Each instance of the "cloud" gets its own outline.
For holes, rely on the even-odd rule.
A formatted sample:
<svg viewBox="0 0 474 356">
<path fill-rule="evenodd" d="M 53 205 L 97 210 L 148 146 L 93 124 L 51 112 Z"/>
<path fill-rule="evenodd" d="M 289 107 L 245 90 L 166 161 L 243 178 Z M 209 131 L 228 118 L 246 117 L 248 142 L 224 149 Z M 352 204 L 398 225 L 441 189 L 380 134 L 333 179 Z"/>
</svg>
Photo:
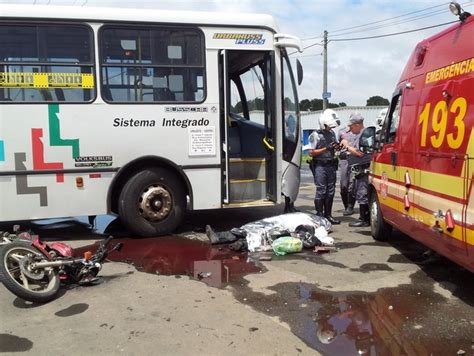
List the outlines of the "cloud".
<svg viewBox="0 0 474 356">
<path fill-rule="evenodd" d="M 321 36 L 324 30 L 329 31 L 328 58 L 328 90 L 332 93 L 331 102 L 344 102 L 350 105 L 364 105 L 370 96 L 378 95 L 390 98 L 407 59 L 418 42 L 441 29 L 438 28 L 391 37 L 359 41 L 332 41 L 337 39 L 369 36 L 400 32 L 455 20 L 448 10 L 446 2 L 434 3 L 430 0 L 419 0 L 415 2 L 410 0 L 333 0 L 329 2 L 320 0 L 279 0 L 267 1 L 245 0 L 66 0 L 37 0 L 36 4 L 69 5 L 105 6 L 143 8 L 156 8 L 174 10 L 188 10 L 219 11 L 237 13 L 259 12 L 273 15 L 276 19 L 281 32 L 292 34 L 304 39 L 311 37 Z M 292 59 L 293 64 L 297 57 L 303 63 L 305 78 L 299 89 L 299 99 L 321 98 L 322 93 L 323 63 L 322 46 L 316 44 L 302 54 L 294 55 Z M 390 21 L 373 24 L 374 29 L 370 31 L 362 31 L 361 25 L 390 18 L 395 18 Z M 321 41 L 320 37 L 303 41 L 305 47 Z M 425 12 L 420 12 L 404 17 L 394 17 L 428 8 L 433 8 Z M 14 3 L 33 4 L 34 0 L 16 0 Z M 388 22 L 394 25 L 384 28 L 376 28 Z M 463 4 L 465 8 L 473 5 L 472 0 Z M 14 0 L 0 0 L 0 3 L 12 3 Z M 337 30 L 353 27 L 345 32 Z"/>
</svg>

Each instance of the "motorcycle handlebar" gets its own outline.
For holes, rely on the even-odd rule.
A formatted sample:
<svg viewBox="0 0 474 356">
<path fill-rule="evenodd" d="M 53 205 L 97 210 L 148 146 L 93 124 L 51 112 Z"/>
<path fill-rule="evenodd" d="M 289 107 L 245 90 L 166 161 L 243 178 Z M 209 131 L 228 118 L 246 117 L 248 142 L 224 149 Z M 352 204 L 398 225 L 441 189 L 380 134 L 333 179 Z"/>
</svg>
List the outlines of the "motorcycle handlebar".
<svg viewBox="0 0 474 356">
<path fill-rule="evenodd" d="M 101 244 L 103 247 L 107 247 L 108 245 L 114 237 L 111 235 L 109 235 L 106 239 L 101 242 Z"/>
<path fill-rule="evenodd" d="M 121 251 L 122 247 L 123 247 L 123 243 L 120 242 L 116 244 L 113 248 L 109 249 L 107 248 L 109 244 L 114 238 L 113 236 L 108 236 L 106 239 L 101 242 L 98 249 L 94 256 L 93 260 L 98 261 L 96 262 L 101 262 L 107 258 L 108 254 L 109 253 L 113 251 Z"/>
<path fill-rule="evenodd" d="M 107 247 L 111 241 L 114 237 L 110 235 L 105 240 L 101 241 L 97 250 L 92 259 L 93 260 L 98 262 L 102 262 L 107 256 L 108 253 L 107 248 Z"/>
</svg>

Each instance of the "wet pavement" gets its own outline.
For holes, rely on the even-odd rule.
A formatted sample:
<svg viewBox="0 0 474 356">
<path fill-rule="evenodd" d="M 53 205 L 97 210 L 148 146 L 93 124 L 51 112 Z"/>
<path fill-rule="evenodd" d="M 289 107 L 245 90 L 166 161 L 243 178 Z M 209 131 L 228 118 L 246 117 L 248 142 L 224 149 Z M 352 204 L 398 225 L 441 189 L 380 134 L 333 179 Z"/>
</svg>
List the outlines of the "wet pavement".
<svg viewBox="0 0 474 356">
<path fill-rule="evenodd" d="M 473 330 L 474 326 L 473 312 L 466 315 L 463 307 L 450 304 L 447 300 L 432 290 L 424 283 L 420 284 L 416 283 L 426 277 L 422 275 L 413 276 L 415 285 L 406 285 L 393 288 L 381 289 L 374 293 L 354 292 L 340 292 L 330 293 L 313 285 L 290 282 L 278 284 L 270 288 L 277 293 L 267 296 L 242 288 L 236 294 L 237 298 L 245 296 L 247 303 L 259 311 L 279 318 L 290 326 L 292 332 L 303 340 L 308 345 L 325 355 L 451 355 L 464 351 L 470 355 L 474 354 Z M 464 296 L 472 295 L 472 287 Z"/>
<path fill-rule="evenodd" d="M 22 224 L 22 228 L 30 228 L 44 238 L 51 240 L 85 240 L 91 243 L 112 233 L 124 246 L 120 252 L 112 252 L 109 257 L 110 261 L 128 264 L 134 267 L 137 271 L 159 276 L 174 276 L 177 280 L 186 277 L 205 283 L 209 287 L 229 290 L 237 301 L 251 308 L 255 312 L 278 320 L 309 347 L 325 355 L 474 355 L 474 287 L 471 273 L 442 258 L 425 255 L 423 246 L 396 232 L 388 244 L 371 240 L 367 229 L 352 229 L 342 225 L 336 228 L 332 235 L 336 240 L 337 251 L 319 255 L 308 249 L 299 254 L 284 256 L 273 256 L 270 262 L 259 262 L 260 255 L 231 251 L 227 245 L 210 246 L 203 233 L 204 221 L 221 231 L 280 212 L 278 207 L 242 211 L 198 212 L 189 216 L 177 235 L 154 238 L 132 238 L 112 216 L 98 216 L 93 229 L 86 217 Z M 2 332 L 0 328 L 0 352 L 27 351 L 33 346 L 30 340 Z M 65 318 L 88 313 L 88 303 L 75 303 L 56 312 L 55 316 Z M 314 191 L 308 183 L 301 191 L 297 206 L 304 211 L 310 211 Z M 249 333 L 260 332 L 259 327 L 248 328 Z M 75 250 L 79 254 L 91 247 L 87 246 Z M 229 321 L 240 326 L 238 319 Z M 21 304 L 16 300 L 16 307 L 21 309 Z M 297 354 L 303 351 L 296 347 Z"/>
<path fill-rule="evenodd" d="M 230 250 L 228 245 L 211 245 L 207 242 L 187 239 L 180 236 L 163 236 L 158 238 L 123 238 L 115 239 L 114 243 L 121 242 L 123 246 L 120 252 L 114 251 L 107 258 L 111 261 L 129 263 L 139 271 L 154 274 L 179 277 L 186 276 L 203 282 L 212 287 L 222 288 L 230 284 L 240 284 L 244 276 L 248 274 L 265 272 L 265 268 L 258 261 L 259 254 L 252 257 L 247 253 L 240 253 Z M 81 255 L 82 251 L 93 250 L 91 245 L 76 250 L 76 255 Z"/>
<path fill-rule="evenodd" d="M 232 284 L 234 296 L 259 312 L 278 318 L 290 326 L 291 331 L 312 348 L 326 355 L 444 355 L 455 354 L 461 350 L 474 355 L 474 312 L 467 314 L 462 306 L 451 302 L 433 290 L 433 280 L 427 279 L 423 268 L 436 280 L 451 283 L 458 297 L 471 305 L 474 288 L 468 281 L 472 278 L 472 274 L 443 259 L 428 261 L 422 256 L 425 248 L 400 235 L 395 243 L 404 253 L 390 256 L 390 263 L 418 263 L 423 269 L 411 276 L 413 283 L 392 288 L 383 288 L 373 293 L 355 292 L 327 292 L 332 286 L 327 286 L 323 289 L 307 283 L 283 282 L 270 287 L 275 293 L 269 296 L 252 291 L 244 277 L 249 274 L 266 272 L 265 268 L 258 260 L 260 254 L 237 253 L 229 249 L 227 245 L 213 246 L 204 241 L 186 239 L 180 236 L 167 236 L 159 238 L 146 238 L 142 239 L 120 238 L 115 241 L 125 244 L 120 252 L 114 252 L 109 256 L 111 261 L 130 263 L 139 271 L 160 275 L 187 276 L 213 287 L 223 288 Z M 273 263 L 306 261 L 316 264 L 327 264 L 340 268 L 347 268 L 344 264 L 327 261 L 323 255 L 316 255 L 309 250 L 299 254 L 284 256 L 273 256 Z M 394 271 L 387 263 L 367 263 L 351 271 L 365 273 L 376 271 Z M 338 244 L 338 250 L 355 249 L 361 244 L 342 242 Z M 380 242 L 372 242 L 375 247 Z M 90 249 L 86 247 L 78 251 Z"/>
</svg>

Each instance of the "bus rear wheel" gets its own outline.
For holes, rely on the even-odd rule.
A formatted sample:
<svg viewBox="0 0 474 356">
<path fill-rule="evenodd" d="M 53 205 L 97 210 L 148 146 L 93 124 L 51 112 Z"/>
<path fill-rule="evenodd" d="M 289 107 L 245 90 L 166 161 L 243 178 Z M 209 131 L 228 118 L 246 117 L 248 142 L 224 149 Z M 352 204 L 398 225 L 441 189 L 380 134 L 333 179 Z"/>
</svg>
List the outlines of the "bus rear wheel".
<svg viewBox="0 0 474 356">
<path fill-rule="evenodd" d="M 122 190 L 119 199 L 119 214 L 122 221 L 129 230 L 133 233 L 142 236 L 149 236 L 162 235 L 170 233 L 176 229 L 182 220 L 185 212 L 186 200 L 184 189 L 179 178 L 173 173 L 168 170 L 160 168 L 142 170 L 134 175 L 127 181 Z"/>
<path fill-rule="evenodd" d="M 392 230 L 392 226 L 386 222 L 383 218 L 381 211 L 379 202 L 376 194 L 375 193 L 371 195 L 370 210 L 370 219 L 371 233 L 373 238 L 378 241 L 386 241 L 390 237 Z"/>
</svg>

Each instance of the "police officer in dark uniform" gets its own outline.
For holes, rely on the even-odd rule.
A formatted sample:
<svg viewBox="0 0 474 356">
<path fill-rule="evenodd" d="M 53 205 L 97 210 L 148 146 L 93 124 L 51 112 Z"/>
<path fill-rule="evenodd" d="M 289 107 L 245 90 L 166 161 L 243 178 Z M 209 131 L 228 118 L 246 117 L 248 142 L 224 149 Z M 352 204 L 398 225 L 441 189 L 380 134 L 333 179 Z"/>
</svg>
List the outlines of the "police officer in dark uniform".
<svg viewBox="0 0 474 356">
<path fill-rule="evenodd" d="M 349 226 L 354 227 L 366 227 L 370 226 L 370 221 L 368 195 L 368 175 L 365 170 L 370 167 L 371 155 L 363 152 L 359 149 L 359 140 L 364 128 L 363 124 L 364 118 L 359 114 L 354 114 L 349 120 L 349 125 L 352 135 L 341 141 L 341 145 L 345 147 L 350 154 L 348 157 L 348 162 L 351 172 L 351 177 L 350 192 L 354 195 L 356 200 L 359 204 L 360 210 L 360 214 L 359 219 L 354 222 L 349 223 Z"/>
<path fill-rule="evenodd" d="M 333 129 L 339 125 L 339 119 L 334 110 L 326 109 L 323 113 L 320 119 L 320 130 L 317 131 L 317 141 L 314 149 L 309 150 L 309 153 L 312 158 L 314 166 L 314 179 L 316 187 L 316 195 L 314 201 L 317 216 L 323 216 L 332 224 L 340 224 L 340 221 L 332 218 L 332 208 L 336 182 L 337 162 L 335 153 L 339 146 Z"/>
<path fill-rule="evenodd" d="M 339 161 L 340 183 L 340 193 L 344 208 L 343 216 L 348 216 L 354 214 L 354 209 L 355 199 L 352 194 L 349 194 L 350 171 L 347 159 L 350 154 L 346 150 L 342 150 L 339 155 Z M 338 131 L 338 140 L 340 143 L 344 139 L 349 140 L 349 138 L 352 134 L 349 127 L 344 127 Z M 354 115 L 354 113 L 350 116 Z"/>
</svg>

